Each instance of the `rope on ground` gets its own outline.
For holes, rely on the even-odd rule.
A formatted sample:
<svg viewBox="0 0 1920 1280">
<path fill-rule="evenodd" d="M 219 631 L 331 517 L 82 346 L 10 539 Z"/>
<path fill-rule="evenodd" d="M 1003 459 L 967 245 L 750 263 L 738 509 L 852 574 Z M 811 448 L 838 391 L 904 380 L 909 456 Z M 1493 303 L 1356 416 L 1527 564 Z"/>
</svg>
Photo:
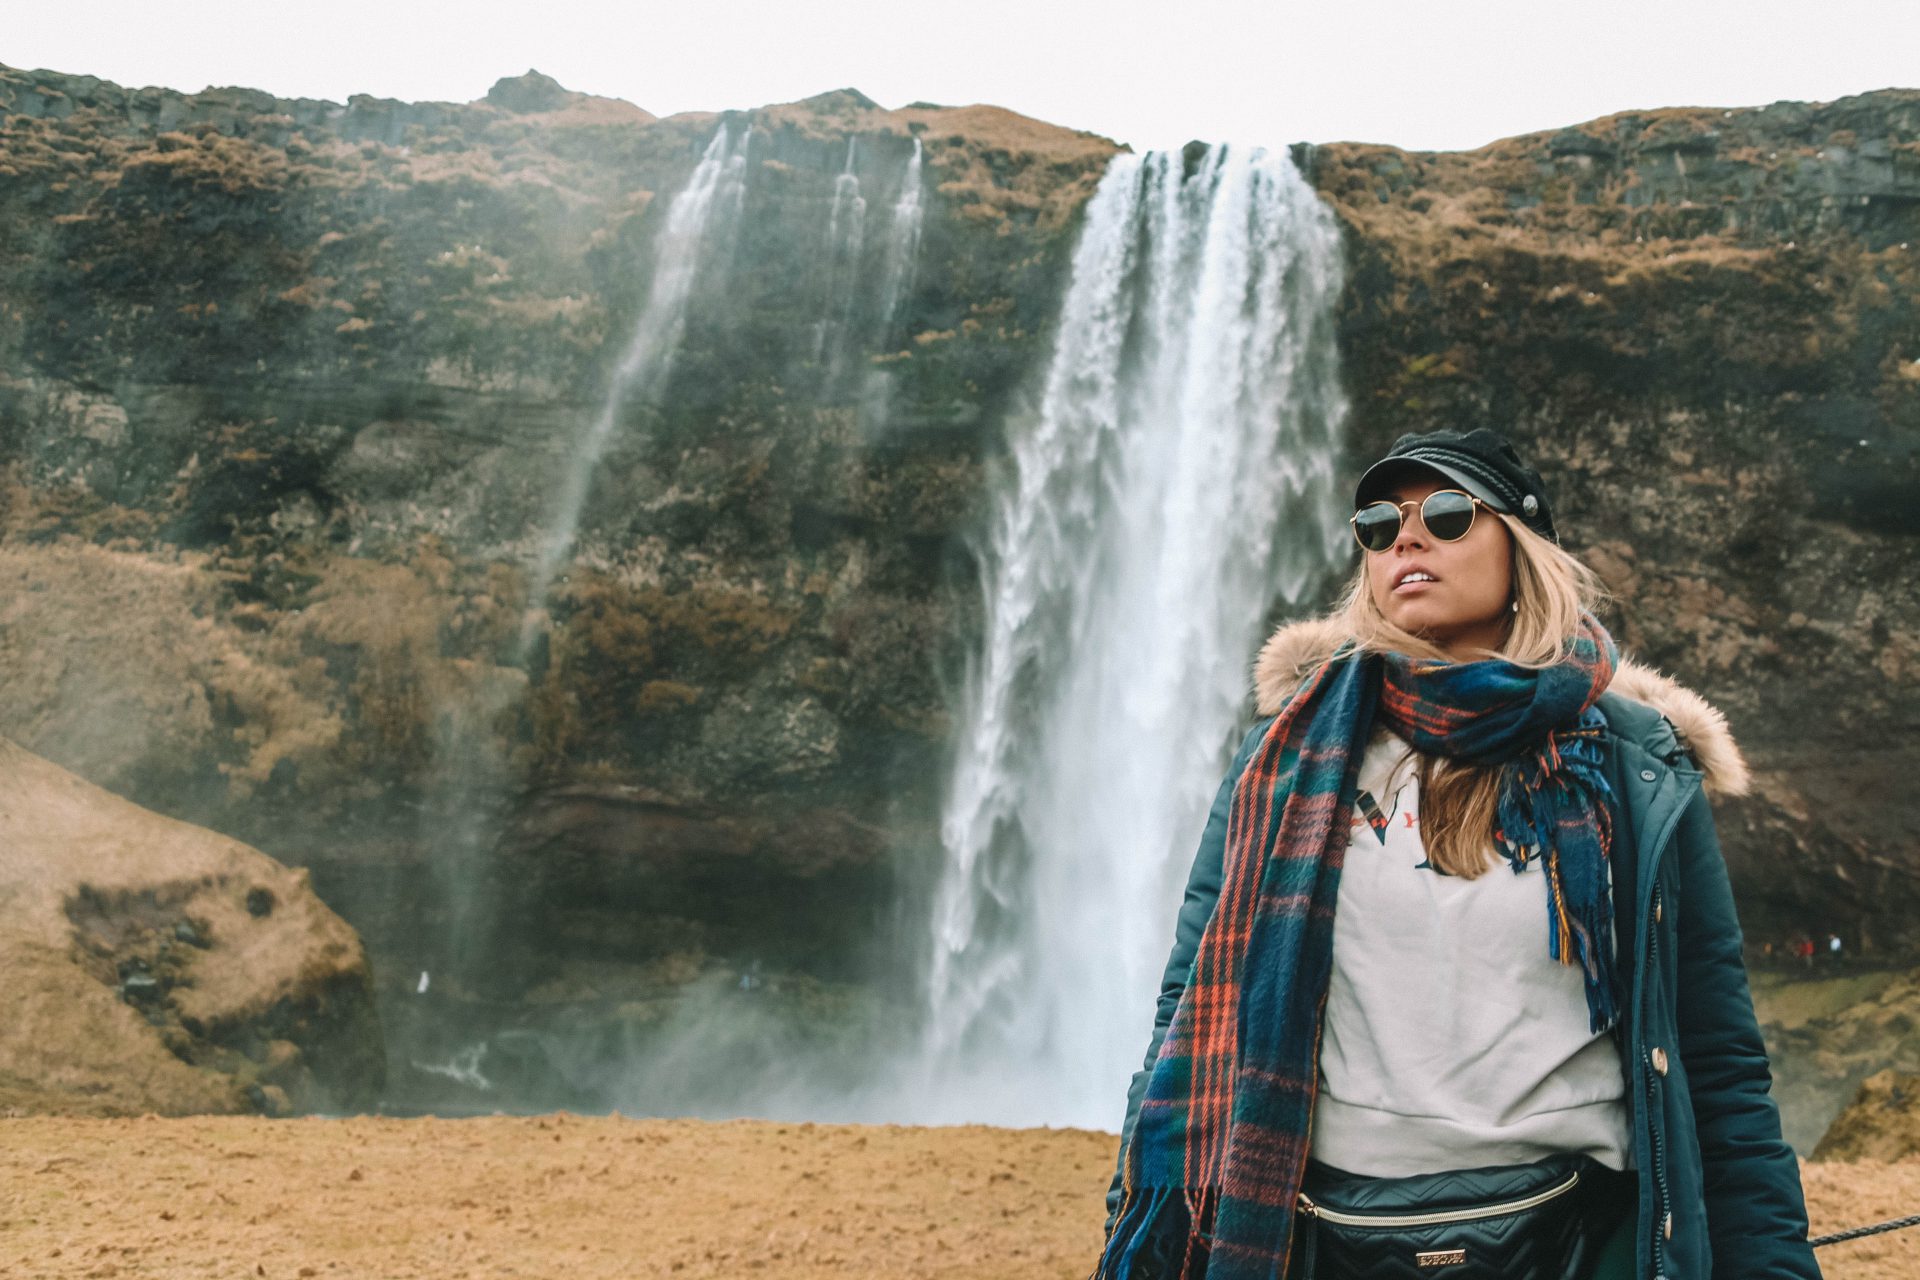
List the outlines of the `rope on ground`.
<svg viewBox="0 0 1920 1280">
<path fill-rule="evenodd" d="M 1816 1248 L 1826 1245 L 1912 1226 L 1920 1225 L 1920 1214 L 1857 1228 L 1812 1238 L 1808 1241 L 1811 1246 Z"/>
</svg>

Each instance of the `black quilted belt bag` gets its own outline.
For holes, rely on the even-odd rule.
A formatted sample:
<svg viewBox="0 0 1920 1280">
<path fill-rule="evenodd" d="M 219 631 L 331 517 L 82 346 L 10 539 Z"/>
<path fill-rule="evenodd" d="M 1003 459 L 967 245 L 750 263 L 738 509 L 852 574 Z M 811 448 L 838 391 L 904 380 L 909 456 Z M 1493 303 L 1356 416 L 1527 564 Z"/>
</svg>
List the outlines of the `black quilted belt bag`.
<svg viewBox="0 0 1920 1280">
<path fill-rule="evenodd" d="M 1301 1280 L 1584 1280 L 1601 1246 L 1627 1210 L 1637 1185 L 1635 1175 L 1610 1169 L 1585 1154 L 1561 1154 L 1532 1163 L 1385 1178 L 1358 1176 L 1309 1159 L 1297 1204 L 1296 1241 L 1287 1275 Z"/>
</svg>

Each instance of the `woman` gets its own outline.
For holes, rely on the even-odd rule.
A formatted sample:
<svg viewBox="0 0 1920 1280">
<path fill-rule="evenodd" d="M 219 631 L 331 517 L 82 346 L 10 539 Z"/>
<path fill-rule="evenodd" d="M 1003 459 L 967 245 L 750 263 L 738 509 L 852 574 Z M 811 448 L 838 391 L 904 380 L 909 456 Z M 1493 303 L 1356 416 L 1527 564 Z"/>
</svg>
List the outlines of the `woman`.
<svg viewBox="0 0 1920 1280">
<path fill-rule="evenodd" d="M 1551 1246 L 1537 1225 L 1380 1263 L 1442 1277 L 1530 1272 L 1599 1278 L 1816 1277 L 1796 1159 L 1782 1138 L 1741 957 L 1739 930 L 1706 796 L 1744 792 L 1747 770 L 1720 715 L 1693 692 L 1619 655 L 1590 609 L 1598 594 L 1591 573 L 1559 547 L 1541 478 L 1485 428 L 1404 436 L 1359 481 L 1353 525 L 1365 553 L 1346 600 L 1327 617 L 1279 628 L 1254 663 L 1258 715 L 1217 794 L 1190 877 L 1145 1065 L 1131 1087 L 1098 1277 L 1273 1277 L 1313 1268 L 1324 1277 L 1343 1227 L 1324 1211 L 1331 1196 L 1421 1208 L 1455 1192 L 1550 1175 L 1566 1194 Z M 1525 1268 L 1488 1261 L 1517 1240 L 1535 1253 Z"/>
</svg>

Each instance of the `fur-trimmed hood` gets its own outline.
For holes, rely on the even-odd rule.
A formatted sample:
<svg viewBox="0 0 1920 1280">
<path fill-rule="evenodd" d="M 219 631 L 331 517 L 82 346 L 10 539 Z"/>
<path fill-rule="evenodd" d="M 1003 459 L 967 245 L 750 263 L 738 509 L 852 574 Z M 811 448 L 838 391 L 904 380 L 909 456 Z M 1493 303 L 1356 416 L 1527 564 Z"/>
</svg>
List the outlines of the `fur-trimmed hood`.
<svg viewBox="0 0 1920 1280">
<path fill-rule="evenodd" d="M 1655 669 L 1623 655 L 1608 690 L 1658 711 L 1673 728 L 1676 736 L 1701 769 L 1704 789 L 1711 795 L 1740 795 L 1749 790 L 1749 770 L 1722 713 L 1703 697 Z M 1309 672 L 1314 657 L 1329 652 L 1343 636 L 1337 624 L 1324 618 L 1281 624 L 1263 644 L 1252 666 L 1257 715 L 1274 715 Z"/>
</svg>

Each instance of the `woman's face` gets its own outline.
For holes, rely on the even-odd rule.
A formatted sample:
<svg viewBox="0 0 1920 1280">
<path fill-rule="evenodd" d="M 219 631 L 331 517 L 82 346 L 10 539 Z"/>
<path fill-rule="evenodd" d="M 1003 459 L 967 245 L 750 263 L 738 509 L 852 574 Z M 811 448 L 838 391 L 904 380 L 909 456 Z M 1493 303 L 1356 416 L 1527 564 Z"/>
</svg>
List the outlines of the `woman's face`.
<svg viewBox="0 0 1920 1280">
<path fill-rule="evenodd" d="M 1385 495 L 1389 500 L 1414 504 L 1402 508 L 1402 522 L 1396 542 L 1385 551 L 1365 553 L 1369 592 L 1383 615 L 1402 630 L 1428 638 L 1456 662 L 1486 658 L 1504 643 L 1511 623 L 1511 536 L 1502 521 L 1480 506 L 1468 534 L 1454 542 L 1439 541 L 1429 535 L 1418 513 L 1418 503 L 1435 490 L 1460 488 L 1453 481 L 1431 472 L 1402 480 Z"/>
</svg>

